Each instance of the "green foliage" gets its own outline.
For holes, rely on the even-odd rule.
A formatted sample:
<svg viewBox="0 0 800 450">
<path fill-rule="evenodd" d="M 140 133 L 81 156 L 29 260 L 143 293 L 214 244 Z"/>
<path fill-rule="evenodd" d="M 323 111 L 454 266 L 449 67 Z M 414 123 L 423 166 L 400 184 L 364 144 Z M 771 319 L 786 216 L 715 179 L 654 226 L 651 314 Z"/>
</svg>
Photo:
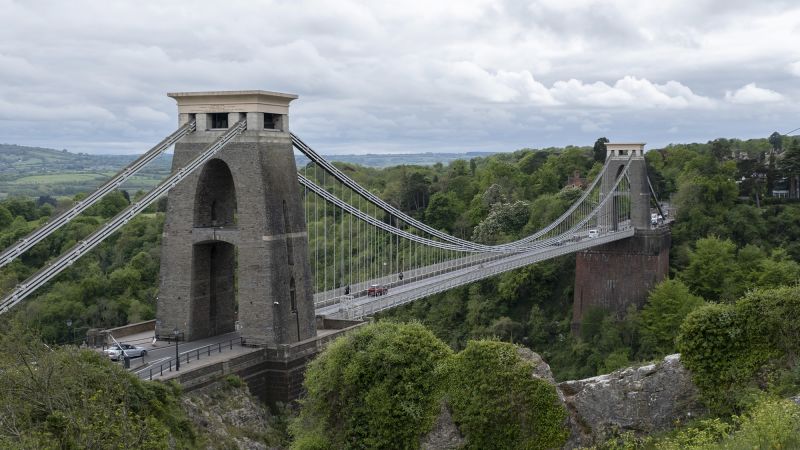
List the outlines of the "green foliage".
<svg viewBox="0 0 800 450">
<path fill-rule="evenodd" d="M 761 399 L 745 416 L 737 420 L 738 429 L 730 436 L 722 442 L 721 448 L 728 449 L 783 449 L 800 448 L 800 407 L 791 401 L 770 399 Z"/>
<path fill-rule="evenodd" d="M 232 388 L 241 388 L 246 385 L 245 384 L 243 380 L 239 376 L 233 375 L 227 375 L 229 376 L 225 377 L 225 381 L 228 386 Z"/>
<path fill-rule="evenodd" d="M 137 217 L 91 252 L 78 261 L 15 310 L 16 316 L 31 326 L 36 327 L 46 342 L 66 342 L 71 336 L 79 343 L 88 328 L 111 327 L 154 318 L 160 253 L 159 247 L 163 215 Z M 103 215 L 112 214 L 128 205 L 124 195 L 118 192 L 89 209 L 100 216 L 83 214 L 30 250 L 4 269 L 0 277 L 0 290 L 6 292 L 54 257 L 63 253 L 97 229 L 104 220 Z M 26 222 L 25 217 L 42 215 L 51 204 L 46 203 L 37 210 L 33 202 L 19 199 L 12 199 L 0 203 L 0 208 L 13 210 L 18 214 L 6 228 L 0 227 L 0 246 L 4 247 L 21 238 L 44 222 L 46 215 Z M 73 321 L 72 334 L 64 324 L 67 319 Z"/>
<path fill-rule="evenodd" d="M 453 227 L 460 215 L 463 208 L 458 198 L 454 192 L 438 192 L 432 195 L 425 213 L 425 220 L 427 224 L 435 228 L 447 231 L 452 233 L 454 229 Z"/>
<path fill-rule="evenodd" d="M 0 448 L 170 448 L 170 441 L 174 442 L 174 448 L 194 448 L 195 435 L 179 405 L 178 398 L 180 391 L 176 386 L 142 381 L 95 352 L 80 350 L 75 347 L 52 348 L 44 345 L 40 340 L 25 329 L 15 325 L 0 338 L 0 402 L 3 406 L 3 414 L 0 418 Z"/>
<path fill-rule="evenodd" d="M 365 327 L 334 342 L 308 366 L 305 383 L 308 394 L 301 402 L 301 412 L 290 428 L 295 440 L 291 447 L 301 449 L 368 448 L 417 448 L 421 436 L 429 431 L 443 401 L 451 406 L 454 418 L 465 435 L 471 448 L 551 448 L 563 445 L 567 432 L 563 425 L 566 413 L 552 384 L 532 376 L 533 365 L 518 355 L 516 345 L 494 341 L 470 341 L 461 353 L 454 355 L 447 347 L 420 324 L 404 324 L 382 321 Z"/>
<path fill-rule="evenodd" d="M 4 206 L 0 206 L 0 230 L 1 230 L 9 226 L 13 222 L 13 217 L 8 209 Z"/>
<path fill-rule="evenodd" d="M 691 294 L 687 286 L 679 280 L 666 280 L 659 284 L 651 291 L 646 304 L 639 315 L 640 355 L 647 357 L 654 357 L 675 352 L 675 341 L 680 326 L 684 319 L 690 312 L 704 304 L 703 299 Z"/>
<path fill-rule="evenodd" d="M 467 438 L 469 448 L 547 449 L 560 447 L 566 441 L 567 431 L 563 425 L 567 413 L 560 403 L 554 386 L 544 380 L 530 376 L 533 369 L 532 364 L 520 358 L 514 345 L 495 341 L 470 341 L 464 350 L 450 358 L 442 369 L 445 375 L 447 388 L 447 398 L 453 410 L 453 418 Z"/>
<path fill-rule="evenodd" d="M 503 237 L 516 235 L 528 221 L 530 213 L 529 204 L 523 201 L 517 201 L 513 203 L 503 203 L 499 202 L 492 204 L 489 215 L 480 223 L 474 228 L 473 237 L 475 241 L 489 244 L 504 240 Z"/>
<path fill-rule="evenodd" d="M 296 439 L 295 448 L 416 448 L 421 435 L 429 430 L 438 411 L 440 383 L 434 375 L 435 366 L 450 354 L 451 350 L 420 324 L 401 324 L 390 322 L 378 322 L 364 327 L 333 343 L 308 366 L 305 381 L 307 396 L 301 401 L 302 409 L 299 417 L 290 428 Z"/>
<path fill-rule="evenodd" d="M 709 406 L 715 411 L 729 414 L 741 408 L 743 388 L 751 387 L 749 383 L 759 367 L 767 362 L 771 355 L 752 352 L 746 335 L 746 319 L 740 316 L 733 305 L 719 304 L 710 304 L 700 308 L 689 314 L 681 327 L 677 342 L 684 364 L 692 373 L 694 381 L 703 394 Z"/>
<path fill-rule="evenodd" d="M 649 436 L 637 437 L 630 432 L 591 448 L 599 450 L 627 450 L 642 449 L 665 450 L 740 450 L 763 449 L 791 449 L 800 448 L 800 407 L 788 400 L 780 400 L 761 396 L 754 404 L 747 413 L 728 422 L 715 418 L 700 420 L 684 428 L 659 436 Z"/>
<path fill-rule="evenodd" d="M 688 266 L 680 275 L 694 293 L 704 298 L 713 300 L 724 299 L 731 301 L 735 299 L 735 295 L 728 291 L 738 277 L 735 260 L 736 252 L 736 245 L 728 240 L 722 240 L 712 236 L 707 238 L 700 239 L 696 242 L 694 251 L 690 252 L 690 261 Z"/>
<path fill-rule="evenodd" d="M 721 413 L 733 413 L 741 410 L 747 403 L 752 392 L 765 387 L 788 372 L 796 370 L 800 353 L 800 287 L 784 287 L 773 289 L 762 289 L 750 292 L 744 298 L 732 305 L 711 304 L 702 307 L 689 314 L 681 327 L 678 344 L 684 364 L 692 372 L 694 381 L 701 390 L 711 409 Z M 794 392 L 800 391 L 800 386 L 794 386 Z"/>
</svg>

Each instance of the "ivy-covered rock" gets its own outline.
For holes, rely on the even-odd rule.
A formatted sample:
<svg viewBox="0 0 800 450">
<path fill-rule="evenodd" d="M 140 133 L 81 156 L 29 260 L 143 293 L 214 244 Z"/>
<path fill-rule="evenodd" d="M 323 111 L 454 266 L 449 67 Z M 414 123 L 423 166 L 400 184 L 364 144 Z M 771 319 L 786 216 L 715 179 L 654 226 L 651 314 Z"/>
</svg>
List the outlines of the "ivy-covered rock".
<svg viewBox="0 0 800 450">
<path fill-rule="evenodd" d="M 451 354 L 451 350 L 420 323 L 402 324 L 390 322 L 380 322 L 365 327 L 334 342 L 308 366 L 305 381 L 307 396 L 301 400 L 302 409 L 299 417 L 292 425 L 292 432 L 296 439 L 292 448 L 304 449 L 319 448 L 342 449 L 371 448 L 418 448 L 421 436 L 431 429 L 439 409 L 441 384 L 435 373 L 436 366 Z"/>
<path fill-rule="evenodd" d="M 561 447 L 567 438 L 567 430 L 565 426 L 566 412 L 559 399 L 555 386 L 546 380 L 533 375 L 535 368 L 533 362 L 521 358 L 515 345 L 496 341 L 483 340 L 469 342 L 464 350 L 450 358 L 442 369 L 446 384 L 447 397 L 452 407 L 454 420 L 467 438 L 467 448 L 478 449 L 494 448 L 517 449 L 544 449 Z"/>
</svg>

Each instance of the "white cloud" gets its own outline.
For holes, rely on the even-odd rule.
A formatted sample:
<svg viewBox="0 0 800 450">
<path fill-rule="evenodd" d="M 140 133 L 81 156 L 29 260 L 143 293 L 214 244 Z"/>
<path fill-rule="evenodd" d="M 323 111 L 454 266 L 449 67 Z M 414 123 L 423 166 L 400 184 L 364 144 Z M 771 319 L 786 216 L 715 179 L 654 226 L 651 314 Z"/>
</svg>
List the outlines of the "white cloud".
<svg viewBox="0 0 800 450">
<path fill-rule="evenodd" d="M 673 109 L 700 108 L 709 108 L 714 106 L 714 101 L 709 98 L 695 94 L 690 88 L 676 81 L 669 81 L 664 84 L 653 83 L 646 79 L 641 79 L 627 75 L 610 86 L 603 82 L 598 82 L 586 84 L 579 80 L 557 81 L 551 91 L 554 97 L 563 103 L 597 107 L 644 109 L 656 108 Z"/>
<path fill-rule="evenodd" d="M 784 99 L 783 95 L 770 89 L 761 88 L 757 87 L 755 83 L 750 83 L 733 92 L 731 91 L 726 91 L 725 96 L 725 100 L 731 103 L 742 104 L 746 104 L 769 103 L 778 102 Z"/>
<path fill-rule="evenodd" d="M 112 2 L 78 0 L 63 2 L 0 1 L 0 141 L 88 151 L 108 147 L 120 152 L 140 152 L 142 142 L 156 142 L 175 128 L 175 104 L 163 94 L 172 91 L 264 89 L 300 94 L 292 106 L 292 128 L 324 150 L 331 148 L 367 149 L 410 147 L 407 151 L 455 148 L 510 150 L 516 145 L 533 146 L 592 143 L 600 131 L 612 138 L 616 130 L 631 130 L 650 142 L 680 115 L 680 131 L 667 139 L 679 141 L 683 135 L 738 136 L 743 130 L 782 129 L 780 118 L 797 117 L 797 102 L 773 101 L 770 110 L 744 111 L 734 103 L 795 98 L 800 70 L 795 35 L 800 26 L 800 4 L 779 0 L 677 0 L 669 2 L 643 2 L 639 0 L 545 0 L 525 3 L 514 0 L 410 0 L 400 3 L 353 0 L 230 1 L 221 9 L 212 0 Z M 753 84 L 722 95 L 719 86 L 740 86 Z M 52 127 L 52 120 L 69 121 L 69 127 Z"/>
</svg>

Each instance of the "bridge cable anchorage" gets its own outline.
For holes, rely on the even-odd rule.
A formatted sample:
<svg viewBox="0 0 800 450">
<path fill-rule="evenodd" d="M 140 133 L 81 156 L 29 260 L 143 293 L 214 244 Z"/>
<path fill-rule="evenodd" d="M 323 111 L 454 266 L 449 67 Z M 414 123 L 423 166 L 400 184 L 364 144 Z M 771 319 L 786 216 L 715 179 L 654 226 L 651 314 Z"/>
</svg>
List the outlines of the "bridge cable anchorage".
<svg viewBox="0 0 800 450">
<path fill-rule="evenodd" d="M 85 198 L 79 201 L 69 209 L 56 217 L 49 220 L 46 224 L 32 232 L 5 250 L 0 255 L 0 267 L 5 266 L 32 247 L 46 238 L 54 232 L 71 221 L 77 216 L 120 186 L 129 178 L 134 175 L 160 155 L 181 138 L 196 130 L 195 120 L 185 124 L 159 143 L 122 169 L 115 175 Z"/>
<path fill-rule="evenodd" d="M 333 317 L 359 318 L 455 287 L 470 283 L 533 263 L 605 243 L 632 236 L 635 230 L 630 224 L 630 201 L 619 201 L 620 197 L 631 197 L 627 163 L 607 195 L 600 195 L 597 202 L 589 209 L 587 214 L 570 226 L 570 230 L 580 230 L 592 225 L 606 231 L 595 239 L 585 240 L 585 236 L 569 246 L 539 246 L 523 253 L 492 256 L 491 265 L 484 267 L 481 263 L 480 270 L 469 269 L 469 265 L 455 267 L 466 269 L 453 272 L 447 278 L 425 282 L 397 294 L 387 297 L 370 298 L 342 305 L 317 305 L 317 314 Z M 428 266 L 418 270 L 423 278 L 442 270 L 428 260 Z M 419 257 L 418 250 L 414 257 Z"/>
<path fill-rule="evenodd" d="M 180 169 L 174 172 L 140 200 L 134 203 L 108 221 L 99 229 L 81 241 L 48 265 L 18 285 L 11 294 L 7 295 L 0 303 L 0 315 L 6 313 L 14 306 L 98 245 L 159 198 L 209 160 L 232 140 L 246 129 L 246 118 L 235 124 L 214 142 L 207 147 L 194 159 Z"/>
<path fill-rule="evenodd" d="M 608 167 L 610 158 L 606 163 L 596 177 L 592 184 L 587 188 L 582 196 L 558 219 L 546 227 L 530 236 L 514 242 L 489 246 L 457 238 L 427 225 L 409 216 L 368 191 L 346 175 L 307 145 L 296 134 L 291 134 L 293 145 L 308 158 L 369 202 L 420 230 L 446 241 L 480 251 L 491 251 L 490 248 L 508 248 L 513 249 L 537 239 L 555 229 L 558 225 L 578 208 L 603 177 Z M 634 155 L 630 155 L 627 165 Z"/>
</svg>

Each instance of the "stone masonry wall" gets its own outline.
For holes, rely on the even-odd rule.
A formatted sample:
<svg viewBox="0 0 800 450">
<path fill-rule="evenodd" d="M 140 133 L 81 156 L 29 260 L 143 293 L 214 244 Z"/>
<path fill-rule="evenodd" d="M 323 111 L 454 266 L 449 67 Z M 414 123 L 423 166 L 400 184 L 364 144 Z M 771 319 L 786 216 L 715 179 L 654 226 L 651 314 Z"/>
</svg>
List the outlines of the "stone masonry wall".
<svg viewBox="0 0 800 450">
<path fill-rule="evenodd" d="M 600 307 L 610 311 L 620 318 L 624 316 L 629 305 L 635 305 L 638 309 L 643 306 L 651 289 L 668 276 L 670 237 L 669 229 L 637 230 L 633 237 L 603 245 L 576 254 L 576 267 L 572 329 L 574 333 L 579 332 L 583 316 L 591 307 Z"/>
</svg>

